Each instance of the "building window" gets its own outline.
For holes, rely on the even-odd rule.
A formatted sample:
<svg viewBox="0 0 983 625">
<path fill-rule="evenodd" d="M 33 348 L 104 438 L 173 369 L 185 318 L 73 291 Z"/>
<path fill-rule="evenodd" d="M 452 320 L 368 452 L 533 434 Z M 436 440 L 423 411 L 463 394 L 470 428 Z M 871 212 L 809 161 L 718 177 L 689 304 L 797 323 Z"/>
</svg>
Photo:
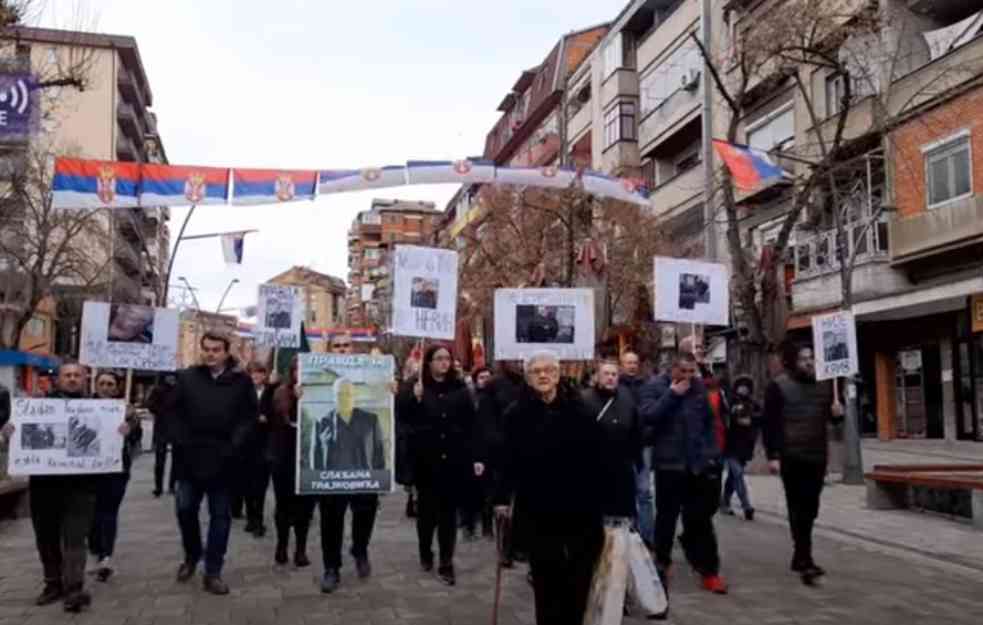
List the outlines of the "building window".
<svg viewBox="0 0 983 625">
<path fill-rule="evenodd" d="M 698 47 L 687 38 L 687 42 L 678 47 L 667 59 L 640 79 L 641 112 L 643 117 L 660 108 L 671 98 L 679 92 L 688 93 L 692 96 L 699 93 L 700 87 L 699 79 L 703 66 L 703 60 Z M 681 104 L 693 104 L 691 97 L 679 100 L 668 109 L 662 111 L 662 115 L 670 115 Z"/>
<path fill-rule="evenodd" d="M 675 175 L 680 175 L 691 169 L 695 168 L 702 162 L 700 149 L 686 154 L 676 160 L 675 167 Z"/>
<path fill-rule="evenodd" d="M 845 93 L 845 75 L 837 73 L 826 78 L 826 108 L 827 116 L 830 117 L 841 112 L 843 108 L 843 100 Z"/>
<path fill-rule="evenodd" d="M 925 154 L 927 177 L 928 206 L 931 207 L 969 195 L 972 189 L 971 170 L 971 149 L 968 135 L 964 135 L 932 149 Z"/>
<path fill-rule="evenodd" d="M 782 150 L 794 145 L 795 134 L 794 111 L 793 105 L 791 102 L 769 115 L 750 125 L 747 131 L 747 142 L 750 146 L 763 151 Z"/>
<path fill-rule="evenodd" d="M 603 77 L 606 78 L 616 71 L 617 69 L 621 68 L 624 58 L 622 40 L 622 35 L 619 33 L 613 37 L 608 45 L 604 48 L 603 57 Z"/>
<path fill-rule="evenodd" d="M 654 189 L 658 186 L 657 183 L 656 170 L 657 172 L 656 161 L 653 159 L 647 159 L 642 161 L 641 166 L 641 176 L 649 190 Z"/>
<path fill-rule="evenodd" d="M 634 141 L 637 139 L 636 130 L 636 108 L 634 103 L 626 102 L 621 102 L 605 114 L 605 149 L 620 141 Z"/>
</svg>

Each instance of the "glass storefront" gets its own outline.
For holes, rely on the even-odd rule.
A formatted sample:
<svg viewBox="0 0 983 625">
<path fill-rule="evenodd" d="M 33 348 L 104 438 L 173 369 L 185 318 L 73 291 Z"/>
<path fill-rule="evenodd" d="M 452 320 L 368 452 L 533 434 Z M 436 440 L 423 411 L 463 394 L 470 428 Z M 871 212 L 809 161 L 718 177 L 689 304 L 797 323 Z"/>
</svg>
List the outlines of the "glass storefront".
<svg viewBox="0 0 983 625">
<path fill-rule="evenodd" d="M 957 435 L 958 439 L 983 441 L 983 333 L 972 333 L 969 314 L 966 319 L 960 319 L 955 361 L 956 369 L 954 377 L 957 400 Z"/>
</svg>

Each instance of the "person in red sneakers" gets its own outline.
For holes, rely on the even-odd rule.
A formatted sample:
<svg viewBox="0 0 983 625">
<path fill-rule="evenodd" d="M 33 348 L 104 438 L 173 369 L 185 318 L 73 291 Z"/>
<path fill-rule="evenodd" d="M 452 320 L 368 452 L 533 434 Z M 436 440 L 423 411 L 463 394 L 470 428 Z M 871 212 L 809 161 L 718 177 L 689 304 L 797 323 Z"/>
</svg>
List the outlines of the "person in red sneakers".
<svg viewBox="0 0 983 625">
<path fill-rule="evenodd" d="M 720 560 L 712 518 L 718 509 L 721 489 L 721 453 L 714 426 L 715 418 L 709 401 L 707 388 L 698 376 L 698 365 L 693 353 L 680 352 L 675 357 L 669 374 L 655 376 L 646 383 L 640 394 L 640 416 L 654 434 L 653 447 L 657 506 L 655 524 L 655 549 L 657 564 L 664 580 L 672 561 L 671 557 L 678 518 L 682 514 L 684 532 L 680 539 L 688 560 L 702 578 L 704 588 L 716 594 L 726 594 L 727 586 L 719 574 Z"/>
</svg>

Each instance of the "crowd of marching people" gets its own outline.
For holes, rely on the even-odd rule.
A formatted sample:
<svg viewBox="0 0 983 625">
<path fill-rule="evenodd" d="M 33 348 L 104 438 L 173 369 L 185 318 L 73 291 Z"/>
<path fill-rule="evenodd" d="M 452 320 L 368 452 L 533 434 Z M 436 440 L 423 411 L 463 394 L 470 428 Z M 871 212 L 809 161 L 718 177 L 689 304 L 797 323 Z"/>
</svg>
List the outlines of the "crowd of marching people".
<svg viewBox="0 0 983 625">
<path fill-rule="evenodd" d="M 745 520 L 753 521 L 755 513 L 744 475 L 760 436 L 771 472 L 780 475 L 785 487 L 793 546 L 791 569 L 810 584 L 825 572 L 813 559 L 811 538 L 827 466 L 827 423 L 842 417 L 842 409 L 828 385 L 816 382 L 812 348 L 789 344 L 782 356 L 783 368 L 757 396 L 751 376 L 738 376 L 728 385 L 709 368 L 699 340 L 684 339 L 664 371 L 645 372 L 639 356 L 631 351 L 597 361 L 586 386 L 565 378 L 558 357 L 549 351 L 531 353 L 523 363 L 502 362 L 494 372 L 483 367 L 466 376 L 448 346 L 433 344 L 403 368 L 402 381 L 394 381 L 396 478 L 408 491 L 407 515 L 415 518 L 420 569 L 452 587 L 456 583 L 455 554 L 459 533 L 466 541 L 495 540 L 501 568 L 528 561 L 528 577 L 535 593 L 536 623 L 551 625 L 583 623 L 610 528 L 630 528 L 647 547 L 658 573 L 656 584 L 666 588 L 674 581 L 673 551 L 678 538 L 684 556 L 709 593 L 727 594 L 713 517 L 731 513 L 735 493 Z M 222 577 L 233 519 L 245 518 L 245 531 L 259 539 L 267 534 L 265 502 L 271 482 L 274 496 L 272 562 L 309 567 L 308 539 L 316 508 L 319 519 L 323 593 L 332 593 L 341 585 L 346 517 L 350 511 L 351 556 L 358 579 L 371 577 L 370 545 L 380 504 L 378 494 L 297 495 L 298 404 L 303 396 L 295 357 L 285 378 L 274 382 L 263 364 L 242 365 L 232 355 L 228 338 L 208 332 L 200 341 L 201 364 L 164 377 L 145 403 L 154 418 L 154 497 L 172 492 L 183 552 L 175 579 L 188 583 L 203 564 L 203 589 L 219 596 L 231 591 Z M 30 479 L 32 521 L 45 583 L 36 604 L 63 603 L 65 611 L 78 612 L 92 602 L 85 589 L 87 552 L 93 557 L 95 578 L 105 583 L 115 572 L 112 560 L 139 424 L 131 407 L 117 433 L 126 439 L 122 474 L 35 476 Z M 86 398 L 87 372 L 84 366 L 70 361 L 61 365 L 52 397 Z M 120 398 L 121 381 L 114 373 L 100 372 L 94 380 L 95 398 Z M 342 333 L 331 338 L 332 353 L 352 354 L 352 337 Z M 337 437 L 359 426 L 354 420 L 337 422 Z M 207 527 L 204 537 L 198 511 L 207 500 Z M 16 435 L 13 425 L 1 423 L 4 438 Z"/>
</svg>

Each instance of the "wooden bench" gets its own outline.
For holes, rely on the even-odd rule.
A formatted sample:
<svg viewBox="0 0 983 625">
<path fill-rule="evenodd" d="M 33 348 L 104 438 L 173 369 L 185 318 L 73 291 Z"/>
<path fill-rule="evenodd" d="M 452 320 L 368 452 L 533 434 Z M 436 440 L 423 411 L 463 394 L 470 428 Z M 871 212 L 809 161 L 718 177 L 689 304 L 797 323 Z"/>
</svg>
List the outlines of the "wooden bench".
<svg viewBox="0 0 983 625">
<path fill-rule="evenodd" d="M 961 464 L 926 464 L 924 465 L 876 465 L 872 471 L 865 474 L 868 508 L 877 510 L 909 508 L 911 503 L 913 487 L 920 487 L 932 490 L 953 491 L 966 491 L 970 497 L 971 520 L 974 527 L 983 530 L 983 465 Z"/>
</svg>

